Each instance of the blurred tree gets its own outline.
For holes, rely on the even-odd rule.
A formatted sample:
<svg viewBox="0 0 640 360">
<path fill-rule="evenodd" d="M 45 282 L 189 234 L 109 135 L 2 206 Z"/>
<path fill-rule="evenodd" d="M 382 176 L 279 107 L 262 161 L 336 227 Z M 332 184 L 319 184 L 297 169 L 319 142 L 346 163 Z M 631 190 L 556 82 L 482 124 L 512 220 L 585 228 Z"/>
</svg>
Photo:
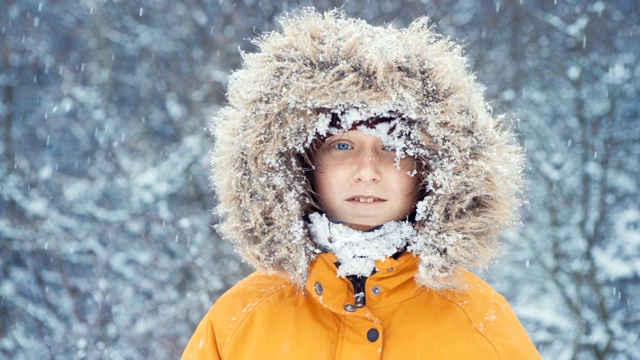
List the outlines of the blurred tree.
<svg viewBox="0 0 640 360">
<path fill-rule="evenodd" d="M 489 91 L 501 108 L 513 109 L 524 120 L 518 124 L 530 157 L 528 205 L 525 211 L 525 226 L 510 242 L 512 255 L 506 258 L 507 265 L 495 272 L 497 278 L 508 279 L 506 293 L 511 296 L 542 351 L 555 359 L 628 359 L 640 357 L 638 342 L 638 302 L 640 268 L 635 260 L 640 254 L 640 181 L 638 157 L 640 145 L 637 93 L 640 83 L 637 57 L 640 53 L 638 4 L 629 1 L 601 2 L 566 1 L 533 5 L 511 2 L 496 4 L 496 9 L 482 8 L 487 35 L 481 41 L 488 50 L 479 56 L 478 66 L 485 69 L 484 74 L 501 75 L 485 83 L 492 84 Z M 510 272 L 518 263 L 527 267 L 527 271 Z"/>
<path fill-rule="evenodd" d="M 208 214 L 215 200 L 208 190 L 207 122 L 224 101 L 227 75 L 242 64 L 240 51 L 255 51 L 249 39 L 276 28 L 274 17 L 284 11 L 312 4 L 321 11 L 340 6 L 348 15 L 403 28 L 419 15 L 430 15 L 441 32 L 465 42 L 481 82 L 487 85 L 487 96 L 499 111 L 512 111 L 524 120 L 517 123 L 530 154 L 528 204 L 524 212 L 524 227 L 507 237 L 510 253 L 490 275 L 495 285 L 509 298 L 545 357 L 556 359 L 640 358 L 637 342 L 639 285 L 640 223 L 638 159 L 640 151 L 637 96 L 640 22 L 638 7 L 633 1 L 592 2 L 576 1 L 549 2 L 444 0 L 294 1 L 156 1 L 144 3 L 100 0 L 74 1 L 4 0 L 0 13 L 0 122 L 0 242 L 0 357 L 16 359 L 45 358 L 177 358 L 199 320 L 217 296 L 248 273 L 227 244 L 220 241 L 211 226 L 218 220 Z"/>
<path fill-rule="evenodd" d="M 165 1 L 146 7 L 109 2 L 81 4 L 65 1 L 45 4 L 33 1 L 19 1 L 2 5 L 3 65 L 0 77 L 3 93 L 2 202 L 0 228 L 2 238 L 1 323 L 0 355 L 12 358 L 153 358 L 176 357 L 205 308 L 225 289 L 247 273 L 235 256 L 231 256 L 228 244 L 215 241 L 209 211 L 214 201 L 208 192 L 205 123 L 223 98 L 226 77 L 215 63 L 208 61 L 216 52 L 203 8 Z"/>
</svg>

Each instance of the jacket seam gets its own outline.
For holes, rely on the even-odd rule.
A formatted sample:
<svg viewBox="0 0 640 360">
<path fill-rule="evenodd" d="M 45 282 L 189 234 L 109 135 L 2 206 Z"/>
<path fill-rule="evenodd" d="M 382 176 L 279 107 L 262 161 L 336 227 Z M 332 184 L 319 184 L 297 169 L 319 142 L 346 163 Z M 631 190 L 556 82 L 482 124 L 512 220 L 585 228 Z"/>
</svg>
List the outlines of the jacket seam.
<svg viewBox="0 0 640 360">
<path fill-rule="evenodd" d="M 445 295 L 441 293 L 438 293 L 442 296 L 448 301 L 453 304 L 462 311 L 475 331 L 487 341 L 491 346 L 491 347 L 495 352 L 498 358 L 498 359 L 502 359 L 500 353 L 494 344 L 492 340 L 479 329 L 476 327 L 475 323 L 471 318 L 468 313 L 458 302 L 454 301 Z"/>
<path fill-rule="evenodd" d="M 285 285 L 280 285 L 280 287 L 276 289 L 271 293 L 266 295 L 264 298 L 257 302 L 251 310 L 247 312 L 238 320 L 238 324 L 235 328 L 232 333 L 227 339 L 224 345 L 224 349 L 222 350 L 222 354 L 226 357 L 228 347 L 234 339 L 235 335 L 244 322 L 262 303 L 268 299 L 281 291 L 286 289 L 289 286 Z"/>
<path fill-rule="evenodd" d="M 373 313 L 374 310 L 382 309 L 403 303 L 412 299 L 419 296 L 421 294 L 427 289 L 426 287 L 422 286 L 422 288 L 416 293 L 415 294 L 404 299 L 399 301 L 381 306 L 374 307 L 370 307 L 370 309 Z"/>
<path fill-rule="evenodd" d="M 339 315 L 340 322 L 339 326 L 337 344 L 334 355 L 336 360 L 342 357 L 343 348 L 344 344 L 344 340 L 346 329 L 345 331 L 346 325 L 346 315 L 344 314 L 340 314 L 342 315 Z"/>
</svg>

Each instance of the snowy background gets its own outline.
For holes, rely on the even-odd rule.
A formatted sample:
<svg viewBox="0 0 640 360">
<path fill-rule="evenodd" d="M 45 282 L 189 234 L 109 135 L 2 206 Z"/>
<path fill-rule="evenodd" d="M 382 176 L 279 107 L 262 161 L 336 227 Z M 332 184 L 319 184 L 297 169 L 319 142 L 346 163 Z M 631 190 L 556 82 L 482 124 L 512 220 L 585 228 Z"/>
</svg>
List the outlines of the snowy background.
<svg viewBox="0 0 640 360">
<path fill-rule="evenodd" d="M 211 228 L 218 220 L 209 212 L 215 201 L 208 184 L 207 121 L 225 101 L 226 76 L 241 65 L 239 50 L 254 51 L 248 39 L 273 28 L 275 15 L 312 2 L 172 0 L 134 1 L 112 0 L 1 0 L 0 19 L 0 359 L 177 359 L 196 325 L 218 296 L 250 271 Z M 640 84 L 640 6 L 637 1 L 513 0 L 313 1 L 319 11 L 340 5 L 348 15 L 403 27 L 418 15 L 430 15 L 439 31 L 465 44 L 473 66 L 496 112 L 517 115 L 520 139 L 528 150 L 528 203 L 523 210 L 523 226 L 505 236 L 505 256 L 484 276 L 508 298 L 546 359 L 640 359 Z"/>
</svg>

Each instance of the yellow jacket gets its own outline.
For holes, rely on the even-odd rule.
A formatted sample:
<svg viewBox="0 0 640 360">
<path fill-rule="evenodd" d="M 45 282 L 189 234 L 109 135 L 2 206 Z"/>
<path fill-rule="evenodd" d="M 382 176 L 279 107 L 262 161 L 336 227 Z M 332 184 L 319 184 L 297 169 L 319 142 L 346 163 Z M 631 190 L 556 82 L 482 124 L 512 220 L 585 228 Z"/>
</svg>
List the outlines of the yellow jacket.
<svg viewBox="0 0 640 360">
<path fill-rule="evenodd" d="M 404 253 L 397 259 L 391 258 L 375 263 L 378 271 L 366 280 L 364 288 L 366 306 L 354 308 L 354 290 L 351 281 L 337 276 L 336 258 L 332 253 L 320 254 L 310 265 L 308 279 L 304 289 L 300 289 L 285 276 L 260 272 L 255 272 L 228 291 L 218 300 L 200 323 L 184 352 L 182 359 L 438 359 L 540 359 L 539 354 L 504 298 L 478 277 L 467 271 L 463 272 L 463 287 L 458 290 L 433 290 L 417 283 L 414 278 L 418 269 L 419 259 L 410 253 Z"/>
</svg>

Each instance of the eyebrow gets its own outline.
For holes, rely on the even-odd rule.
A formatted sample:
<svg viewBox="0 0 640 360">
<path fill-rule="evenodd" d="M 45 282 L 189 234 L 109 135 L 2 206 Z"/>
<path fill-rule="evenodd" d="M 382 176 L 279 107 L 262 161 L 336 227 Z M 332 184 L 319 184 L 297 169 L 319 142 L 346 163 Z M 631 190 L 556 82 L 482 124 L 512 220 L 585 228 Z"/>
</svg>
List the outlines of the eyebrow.
<svg viewBox="0 0 640 360">
<path fill-rule="evenodd" d="M 352 130 L 345 130 L 337 134 L 332 135 L 326 138 L 325 137 L 324 143 L 329 142 L 327 141 L 332 140 L 335 138 L 345 138 L 349 139 L 349 131 L 354 131 Z"/>
</svg>

